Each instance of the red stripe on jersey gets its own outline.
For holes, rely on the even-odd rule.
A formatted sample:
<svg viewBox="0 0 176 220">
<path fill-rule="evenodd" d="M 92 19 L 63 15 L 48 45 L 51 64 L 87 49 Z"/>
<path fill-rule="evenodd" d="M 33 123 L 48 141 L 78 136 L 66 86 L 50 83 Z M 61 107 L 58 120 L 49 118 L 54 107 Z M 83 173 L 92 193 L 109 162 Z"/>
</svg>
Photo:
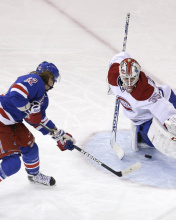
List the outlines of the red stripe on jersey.
<svg viewBox="0 0 176 220">
<path fill-rule="evenodd" d="M 10 120 L 10 119 L 2 108 L 0 108 L 0 114 L 5 118 L 9 120 Z"/>
<path fill-rule="evenodd" d="M 15 84 L 11 87 L 14 88 L 19 89 L 20 90 L 28 96 L 29 95 L 27 91 L 21 86 L 17 84 Z"/>
<path fill-rule="evenodd" d="M 45 120 L 44 119 L 42 120 L 42 124 L 46 123 L 48 121 L 49 121 L 47 117 Z M 44 121 L 43 120 L 44 120 Z"/>
<path fill-rule="evenodd" d="M 35 168 L 39 166 L 39 161 L 33 164 L 28 164 L 24 163 L 25 167 L 29 169 L 31 169 Z"/>
<path fill-rule="evenodd" d="M 117 84 L 117 80 L 120 74 L 119 73 L 119 63 L 113 63 L 108 72 L 108 80 L 109 84 L 115 86 L 119 86 Z"/>
<path fill-rule="evenodd" d="M 149 99 L 153 93 L 154 91 L 154 87 L 148 83 L 148 79 L 144 73 L 145 72 L 140 72 L 140 76 L 138 81 L 131 94 L 133 98 L 134 98 L 139 101 L 143 101 Z"/>
</svg>

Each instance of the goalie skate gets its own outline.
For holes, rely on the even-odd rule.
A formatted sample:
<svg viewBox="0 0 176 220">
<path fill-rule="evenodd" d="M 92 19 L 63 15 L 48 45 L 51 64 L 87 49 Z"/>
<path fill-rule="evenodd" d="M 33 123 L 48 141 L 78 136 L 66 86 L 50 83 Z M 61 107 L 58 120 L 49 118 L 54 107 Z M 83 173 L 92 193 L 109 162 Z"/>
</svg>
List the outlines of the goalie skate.
<svg viewBox="0 0 176 220">
<path fill-rule="evenodd" d="M 39 173 L 39 174 L 35 176 L 33 175 L 28 175 L 28 180 L 32 183 L 36 183 L 34 184 L 38 183 L 36 184 L 41 184 L 49 186 L 55 185 L 56 182 L 54 178 L 50 176 L 47 176 L 41 173 Z"/>
</svg>

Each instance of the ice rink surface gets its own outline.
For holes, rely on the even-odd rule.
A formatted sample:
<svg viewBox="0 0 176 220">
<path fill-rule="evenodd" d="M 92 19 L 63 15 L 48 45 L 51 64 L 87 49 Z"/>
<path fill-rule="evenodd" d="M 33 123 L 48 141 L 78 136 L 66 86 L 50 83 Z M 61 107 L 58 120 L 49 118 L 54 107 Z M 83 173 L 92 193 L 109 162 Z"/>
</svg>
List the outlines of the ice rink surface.
<svg viewBox="0 0 176 220">
<path fill-rule="evenodd" d="M 129 133 L 130 121 L 124 117 L 120 108 L 117 139 L 126 152 L 123 160 L 119 161 L 109 144 L 114 110 L 115 96 L 107 96 L 106 81 L 109 62 L 114 55 L 122 50 L 126 13 L 131 13 L 127 46 L 127 52 L 140 63 L 143 71 L 150 76 L 159 84 L 169 84 L 176 92 L 176 43 L 175 39 L 176 31 L 176 0 L 150 0 L 102 0 L 1 0 L 0 5 L 0 71 L 1 81 L 0 92 L 4 93 L 19 75 L 26 74 L 36 69 L 37 65 L 45 60 L 53 63 L 59 68 L 61 75 L 61 82 L 55 86 L 54 90 L 49 92 L 50 100 L 50 105 L 47 111 L 47 116 L 54 121 L 57 126 L 72 134 L 77 141 L 77 145 L 93 155 L 101 161 L 116 170 L 121 170 L 136 162 L 140 161 L 142 165 L 141 169 L 130 175 L 120 178 L 94 163 L 75 150 L 62 152 L 57 148 L 54 141 L 31 128 L 31 132 L 35 135 L 40 151 L 41 172 L 48 175 L 52 175 L 57 181 L 57 186 L 49 187 L 29 184 L 23 164 L 20 172 L 0 183 L 0 220 L 29 220 L 33 219 L 44 220 L 144 220 L 176 220 L 176 161 L 165 156 L 153 149 L 142 150 L 138 153 L 131 150 Z M 145 158 L 144 154 L 152 154 L 152 159 Z"/>
</svg>

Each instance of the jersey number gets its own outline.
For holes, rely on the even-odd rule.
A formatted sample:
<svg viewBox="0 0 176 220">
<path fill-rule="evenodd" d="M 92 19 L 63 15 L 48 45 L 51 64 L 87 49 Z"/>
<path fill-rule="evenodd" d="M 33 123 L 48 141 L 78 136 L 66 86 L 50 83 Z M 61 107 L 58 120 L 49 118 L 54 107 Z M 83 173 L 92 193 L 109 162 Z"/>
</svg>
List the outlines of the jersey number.
<svg viewBox="0 0 176 220">
<path fill-rule="evenodd" d="M 39 81 L 35 78 L 29 77 L 28 79 L 24 80 L 24 82 L 28 82 L 30 85 L 31 86 L 34 84 L 32 83 L 37 83 Z"/>
<path fill-rule="evenodd" d="M 160 94 L 157 94 L 156 92 L 152 95 L 153 96 L 149 98 L 149 103 L 150 101 L 154 103 L 155 103 L 160 99 L 162 98 Z"/>
</svg>

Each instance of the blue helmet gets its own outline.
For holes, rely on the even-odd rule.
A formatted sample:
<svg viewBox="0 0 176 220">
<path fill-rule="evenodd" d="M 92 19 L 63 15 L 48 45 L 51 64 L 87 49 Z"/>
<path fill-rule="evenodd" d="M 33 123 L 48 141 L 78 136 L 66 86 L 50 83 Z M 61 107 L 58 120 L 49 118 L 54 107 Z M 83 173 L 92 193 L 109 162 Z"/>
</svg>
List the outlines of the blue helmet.
<svg viewBox="0 0 176 220">
<path fill-rule="evenodd" d="M 57 80 L 60 76 L 59 71 L 56 66 L 52 63 L 47 63 L 49 62 L 45 61 L 40 64 L 38 66 L 36 70 L 37 74 L 39 74 L 45 70 L 49 70 L 54 76 L 53 81 L 56 82 L 57 82 Z"/>
</svg>

